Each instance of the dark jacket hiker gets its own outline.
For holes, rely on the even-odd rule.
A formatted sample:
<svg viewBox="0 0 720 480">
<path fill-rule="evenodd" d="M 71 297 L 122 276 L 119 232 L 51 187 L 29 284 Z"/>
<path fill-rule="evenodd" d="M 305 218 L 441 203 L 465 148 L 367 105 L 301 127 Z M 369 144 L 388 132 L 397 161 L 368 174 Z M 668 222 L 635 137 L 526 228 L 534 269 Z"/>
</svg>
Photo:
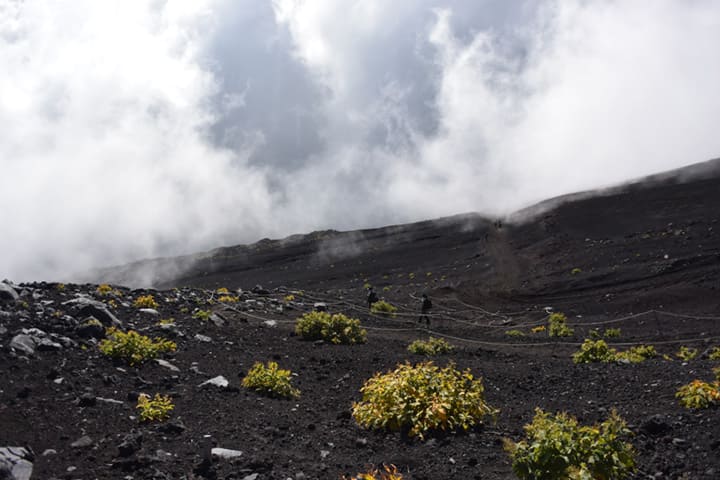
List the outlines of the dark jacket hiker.
<svg viewBox="0 0 720 480">
<path fill-rule="evenodd" d="M 421 314 L 417 322 L 421 322 L 424 318 L 428 327 L 429 327 L 430 323 L 430 319 L 428 314 L 429 314 L 432 308 L 432 301 L 428 298 L 427 294 L 423 294 L 422 297 L 421 310 Z"/>
</svg>

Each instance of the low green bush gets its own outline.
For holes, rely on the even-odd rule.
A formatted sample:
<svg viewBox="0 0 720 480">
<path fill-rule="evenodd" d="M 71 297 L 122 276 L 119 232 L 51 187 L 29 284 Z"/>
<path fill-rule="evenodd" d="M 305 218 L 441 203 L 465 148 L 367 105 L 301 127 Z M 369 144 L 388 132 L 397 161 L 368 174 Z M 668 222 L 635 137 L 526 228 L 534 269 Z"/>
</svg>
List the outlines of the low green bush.
<svg viewBox="0 0 720 480">
<path fill-rule="evenodd" d="M 525 426 L 526 439 L 516 443 L 506 439 L 505 448 L 512 460 L 512 469 L 520 479 L 535 480 L 614 480 L 626 478 L 635 471 L 635 452 L 631 444 L 624 440 L 632 433 L 614 410 L 608 419 L 598 425 L 592 426 L 580 426 L 575 418 L 565 413 L 550 414 L 537 409 L 532 423 Z"/>
<path fill-rule="evenodd" d="M 412 437 L 416 436 L 422 439 L 429 432 L 440 430 L 466 430 L 480 424 L 486 415 L 494 415 L 498 412 L 486 403 L 484 397 L 484 389 L 481 379 L 475 379 L 469 370 L 459 371 L 451 364 L 443 368 L 436 366 L 431 362 L 425 362 L 414 366 L 408 363 L 399 365 L 395 370 L 382 374 L 378 373 L 366 382 L 361 389 L 362 401 L 354 403 L 352 408 L 353 416 L 359 425 L 372 429 L 386 429 L 392 431 L 401 431 Z"/>
<path fill-rule="evenodd" d="M 681 387 L 676 393 L 676 397 L 682 406 L 692 409 L 701 409 L 710 407 L 720 405 L 720 380 L 710 383 L 699 380 L 695 380 L 690 383 Z"/>
<path fill-rule="evenodd" d="M 295 332 L 305 340 L 324 340 L 334 344 L 350 344 L 365 343 L 367 336 L 366 331 L 360 327 L 360 320 L 350 318 L 342 314 L 331 314 L 327 312 L 322 312 L 314 311 L 305 314 L 296 321 Z"/>
<path fill-rule="evenodd" d="M 642 345 L 638 346 L 635 346 L 626 351 L 618 352 L 616 355 L 616 360 L 626 360 L 632 363 L 640 363 L 648 359 L 654 358 L 658 355 L 654 346 L 650 345 Z"/>
<path fill-rule="evenodd" d="M 132 366 L 134 366 L 155 358 L 161 353 L 166 352 L 171 352 L 176 350 L 176 344 L 169 340 L 162 338 L 151 339 L 132 330 L 126 333 L 113 327 L 106 330 L 107 338 L 102 340 L 99 344 L 99 348 L 102 353 L 112 358 L 118 358 L 124 360 Z"/>
<path fill-rule="evenodd" d="M 291 385 L 291 370 L 280 369 L 278 363 L 270 361 L 266 366 L 260 362 L 256 362 L 242 381 L 242 385 L 247 388 L 254 390 L 266 396 L 282 398 L 295 398 L 300 395 L 300 391 Z"/>
<path fill-rule="evenodd" d="M 603 336 L 606 338 L 617 338 L 621 336 L 621 329 L 617 328 L 608 328 L 604 331 Z"/>
<path fill-rule="evenodd" d="M 415 354 L 430 356 L 445 354 L 452 352 L 453 346 L 443 339 L 431 337 L 427 341 L 419 340 L 413 341 L 408 347 L 408 351 Z"/>
<path fill-rule="evenodd" d="M 373 303 L 371 307 L 371 313 L 381 315 L 393 317 L 394 318 L 398 308 L 389 303 L 381 299 L 380 301 Z"/>
<path fill-rule="evenodd" d="M 720 347 L 715 347 L 710 351 L 709 355 L 709 359 L 712 360 L 720 360 Z"/>
<path fill-rule="evenodd" d="M 394 465 L 386 466 L 388 465 L 383 465 L 383 470 L 373 469 L 364 473 L 360 473 L 350 478 L 344 476 L 342 480 L 403 480 L 403 476 Z"/>
<path fill-rule="evenodd" d="M 143 296 L 139 296 L 134 302 L 134 306 L 137 308 L 144 308 L 157 309 L 159 305 L 158 304 L 152 295 L 147 295 Z"/>
<path fill-rule="evenodd" d="M 616 358 L 616 350 L 612 348 L 608 347 L 607 343 L 603 340 L 597 340 L 585 339 L 579 350 L 572 355 L 573 361 L 575 363 L 585 363 L 608 362 L 613 362 Z"/>
<path fill-rule="evenodd" d="M 676 355 L 679 358 L 684 361 L 689 361 L 694 359 L 698 353 L 698 349 L 690 348 L 686 346 L 681 346 Z"/>
<path fill-rule="evenodd" d="M 552 314 L 551 314 L 548 320 L 549 326 L 548 331 L 550 337 L 568 337 L 573 335 L 574 330 L 567 326 L 566 322 L 567 318 L 563 313 L 557 312 Z"/>
<path fill-rule="evenodd" d="M 145 394 L 139 394 L 136 408 L 140 411 L 140 421 L 162 421 L 168 418 L 170 413 L 175 408 L 169 396 L 165 396 L 157 394 L 151 399 L 149 395 Z"/>
<path fill-rule="evenodd" d="M 525 333 L 520 330 L 514 329 L 509 330 L 505 331 L 505 335 L 515 338 L 524 337 Z"/>
</svg>

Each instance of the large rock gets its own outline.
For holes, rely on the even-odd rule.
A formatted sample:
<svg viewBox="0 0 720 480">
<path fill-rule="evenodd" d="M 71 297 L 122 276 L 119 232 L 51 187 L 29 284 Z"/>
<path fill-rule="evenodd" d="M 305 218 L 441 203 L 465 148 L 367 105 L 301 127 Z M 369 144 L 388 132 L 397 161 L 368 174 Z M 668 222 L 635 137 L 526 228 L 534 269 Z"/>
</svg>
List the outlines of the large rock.
<svg viewBox="0 0 720 480">
<path fill-rule="evenodd" d="M 16 352 L 30 356 L 35 355 L 36 343 L 33 337 L 29 335 L 23 334 L 19 334 L 15 336 L 14 335 L 8 347 Z"/>
<path fill-rule="evenodd" d="M 85 297 L 78 297 L 78 298 L 64 302 L 63 305 L 68 305 L 72 307 L 76 317 L 81 318 L 93 317 L 99 321 L 104 325 L 109 327 L 114 326 L 119 327 L 123 324 L 109 311 L 104 303 Z"/>
<path fill-rule="evenodd" d="M 0 282 L 0 300 L 5 301 L 16 301 L 20 297 L 13 287 L 4 282 Z"/>
<path fill-rule="evenodd" d="M 2 447 L 0 450 L 0 479 L 7 480 L 30 480 L 32 474 L 34 455 L 28 449 L 20 447 Z"/>
</svg>

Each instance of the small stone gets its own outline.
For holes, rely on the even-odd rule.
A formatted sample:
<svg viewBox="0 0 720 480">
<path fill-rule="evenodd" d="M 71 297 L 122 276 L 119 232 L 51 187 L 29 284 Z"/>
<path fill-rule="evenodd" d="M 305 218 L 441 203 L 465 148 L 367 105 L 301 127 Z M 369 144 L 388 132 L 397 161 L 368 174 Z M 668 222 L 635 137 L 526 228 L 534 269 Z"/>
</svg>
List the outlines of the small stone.
<svg viewBox="0 0 720 480">
<path fill-rule="evenodd" d="M 209 318 L 209 319 L 215 326 L 219 327 L 223 327 L 225 323 L 225 321 L 222 316 L 216 313 L 212 313 Z"/>
<path fill-rule="evenodd" d="M 362 448 L 367 446 L 368 444 L 368 440 L 365 438 L 357 438 L 355 442 L 356 447 Z"/>
<path fill-rule="evenodd" d="M 220 375 L 206 381 L 198 385 L 199 387 L 214 386 L 220 388 L 225 388 L 229 386 L 229 382 L 224 376 Z"/>
<path fill-rule="evenodd" d="M 55 351 L 62 350 L 62 345 L 56 342 L 54 342 L 48 338 L 41 338 L 37 343 L 37 347 L 36 347 L 38 351 Z"/>
<path fill-rule="evenodd" d="M 221 448 L 216 447 L 211 449 L 211 455 L 215 456 L 221 459 L 231 459 L 240 457 L 243 453 L 242 451 L 229 449 Z"/>
<path fill-rule="evenodd" d="M 243 477 L 243 479 L 241 480 L 256 480 L 259 476 L 259 474 L 258 473 L 254 473 Z"/>
<path fill-rule="evenodd" d="M 43 451 L 42 456 L 46 456 L 55 455 L 57 454 L 57 451 L 53 449 L 45 449 L 47 450 Z"/>
<path fill-rule="evenodd" d="M 171 363 L 165 360 L 161 359 L 155 359 L 156 363 L 160 364 L 159 365 L 172 371 L 178 372 L 181 370 L 180 369 Z"/>
<path fill-rule="evenodd" d="M 672 444 L 679 447 L 683 447 L 687 445 L 687 440 L 681 438 L 677 438 L 677 437 L 672 439 Z"/>
<path fill-rule="evenodd" d="M 93 441 L 89 436 L 85 435 L 80 438 L 74 442 L 71 443 L 71 447 L 74 448 L 86 448 L 92 446 L 94 442 Z"/>
<path fill-rule="evenodd" d="M 330 451 L 326 450 L 321 450 L 320 453 L 320 457 L 321 459 L 325 459 L 330 453 Z"/>
<path fill-rule="evenodd" d="M 204 335 L 198 334 L 196 334 L 194 338 L 199 341 L 208 343 L 213 341 L 212 340 L 210 337 Z"/>
<path fill-rule="evenodd" d="M 143 437 L 141 433 L 131 433 L 124 436 L 122 442 L 118 446 L 119 456 L 124 457 L 128 457 L 141 448 Z"/>
<path fill-rule="evenodd" d="M 156 309 L 148 308 L 142 308 L 138 310 L 140 311 L 139 312 L 144 314 L 150 316 L 158 317 L 160 314 Z"/>
</svg>

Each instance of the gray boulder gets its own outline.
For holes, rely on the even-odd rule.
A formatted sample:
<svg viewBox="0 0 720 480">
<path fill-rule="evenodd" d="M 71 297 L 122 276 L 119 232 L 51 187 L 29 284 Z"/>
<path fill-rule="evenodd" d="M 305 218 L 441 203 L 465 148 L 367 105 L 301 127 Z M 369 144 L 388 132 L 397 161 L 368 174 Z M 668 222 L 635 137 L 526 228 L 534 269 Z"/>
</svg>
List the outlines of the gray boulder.
<svg viewBox="0 0 720 480">
<path fill-rule="evenodd" d="M 12 286 L 4 282 L 0 282 L 0 300 L 9 301 L 17 301 L 19 297 L 18 293 L 15 290 Z"/>
<path fill-rule="evenodd" d="M 33 337 L 29 335 L 23 334 L 19 334 L 13 337 L 9 345 L 10 349 L 18 353 L 22 353 L 26 355 L 31 356 L 35 354 L 36 344 Z"/>
<path fill-rule="evenodd" d="M 109 311 L 104 303 L 85 297 L 78 297 L 78 298 L 64 302 L 63 305 L 67 305 L 72 307 L 76 317 L 82 318 L 93 317 L 98 320 L 104 325 L 109 327 L 114 326 L 118 327 L 123 324 Z"/>
<path fill-rule="evenodd" d="M 10 480 L 30 480 L 32 474 L 34 455 L 30 450 L 22 447 L 2 447 L 0 450 L 0 478 Z"/>
</svg>

